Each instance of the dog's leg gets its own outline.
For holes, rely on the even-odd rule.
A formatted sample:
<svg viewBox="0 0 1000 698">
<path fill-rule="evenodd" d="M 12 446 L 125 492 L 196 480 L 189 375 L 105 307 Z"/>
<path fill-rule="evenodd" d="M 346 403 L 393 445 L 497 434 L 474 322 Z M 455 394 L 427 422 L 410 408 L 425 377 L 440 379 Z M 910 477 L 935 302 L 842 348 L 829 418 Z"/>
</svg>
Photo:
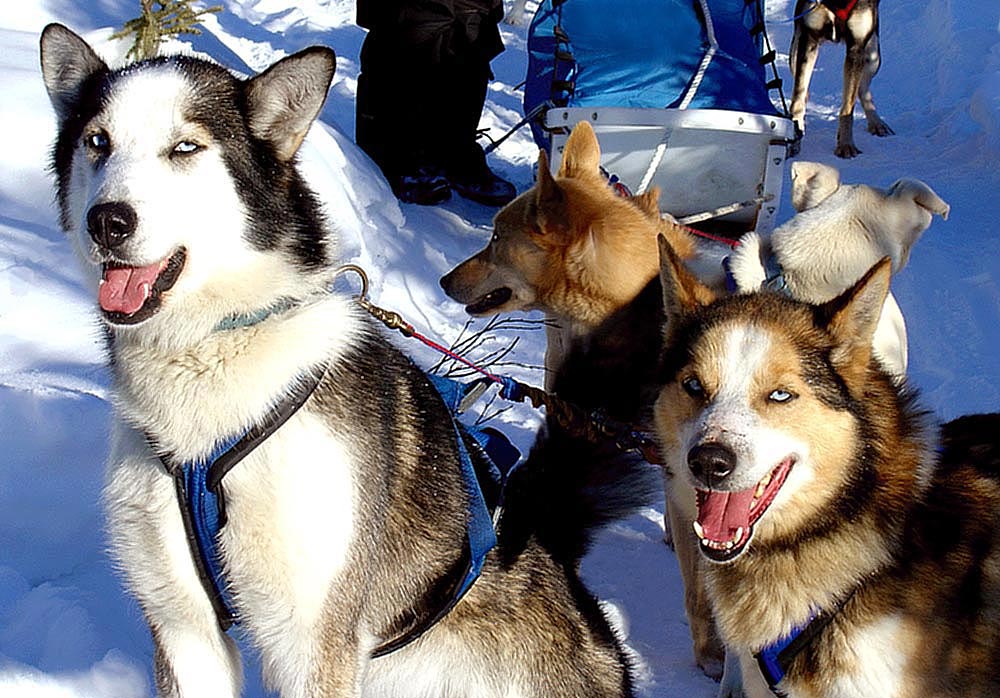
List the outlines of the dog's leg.
<svg viewBox="0 0 1000 698">
<path fill-rule="evenodd" d="M 235 697 L 240 693 L 242 672 L 238 651 L 234 642 L 220 630 L 214 611 L 199 581 L 189 552 L 172 481 L 152 457 L 132 457 L 113 457 L 105 492 L 112 551 L 126 574 L 129 585 L 141 606 L 151 630 L 155 647 L 154 666 L 157 694 L 164 698 L 189 698 L 199 696 Z M 131 452 L 146 450 L 140 436 L 127 431 L 121 435 L 123 442 L 132 440 Z"/>
<path fill-rule="evenodd" d="M 801 135 L 805 134 L 805 122 L 804 118 L 812 74 L 817 60 L 820 42 L 805 24 L 809 16 L 797 21 L 789 54 L 789 65 L 793 78 L 793 89 L 790 107 L 791 117 Z M 799 145 L 796 141 L 792 155 L 797 155 Z"/>
<path fill-rule="evenodd" d="M 859 92 L 860 101 L 866 116 L 867 130 L 874 135 L 881 137 L 894 135 L 894 131 L 881 119 L 876 109 L 870 87 L 871 81 L 877 73 L 880 67 L 880 49 L 878 31 L 872 34 L 866 47 L 864 67 Z"/>
<path fill-rule="evenodd" d="M 241 673 L 238 650 L 234 642 L 220 631 L 213 618 L 211 626 L 197 629 L 189 627 L 179 627 L 174 623 L 163 623 L 159 628 L 155 620 L 150 621 L 154 644 L 154 677 L 157 695 L 161 698 L 194 698 L 205 695 L 224 697 L 240 695 Z"/>
<path fill-rule="evenodd" d="M 742 675 L 739 659 L 734 652 L 727 651 L 725 658 L 725 666 L 718 693 L 716 698 L 744 698 Z"/>
<path fill-rule="evenodd" d="M 837 157 L 848 159 L 855 157 L 861 153 L 854 143 L 853 132 L 853 109 L 857 100 L 864 60 L 863 55 L 863 48 L 848 40 L 844 66 L 843 97 L 841 108 L 839 113 L 836 146 L 834 152 Z"/>
<path fill-rule="evenodd" d="M 692 491 L 679 491 L 676 479 L 666 499 L 675 552 L 681 572 L 684 588 L 685 608 L 693 644 L 693 650 L 697 664 L 707 676 L 719 681 L 723 673 L 725 650 L 718 635 L 705 587 L 701 558 L 698 548 L 698 542 L 692 527 L 694 504 Z M 686 502 L 689 497 L 692 501 Z"/>
<path fill-rule="evenodd" d="M 844 39 L 846 46 L 843 76 L 843 96 L 838 123 L 837 143 L 834 154 L 842 158 L 854 158 L 862 152 L 854 144 L 853 131 L 853 112 L 862 85 L 866 79 L 870 83 L 870 77 L 866 78 L 866 70 L 870 70 L 869 61 L 870 56 L 869 47 L 875 34 L 876 24 L 872 12 L 853 12 L 847 21 Z"/>
</svg>

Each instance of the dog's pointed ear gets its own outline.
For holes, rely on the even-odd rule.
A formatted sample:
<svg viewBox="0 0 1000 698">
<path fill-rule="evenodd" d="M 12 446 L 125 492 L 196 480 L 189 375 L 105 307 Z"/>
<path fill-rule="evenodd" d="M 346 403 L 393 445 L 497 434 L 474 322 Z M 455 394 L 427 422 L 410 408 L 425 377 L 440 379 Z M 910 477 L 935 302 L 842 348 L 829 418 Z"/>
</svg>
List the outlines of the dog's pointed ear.
<svg viewBox="0 0 1000 698">
<path fill-rule="evenodd" d="M 108 70 L 107 65 L 83 39 L 63 25 L 54 23 L 45 27 L 40 38 L 40 61 L 43 80 L 52 105 L 60 122 L 64 121 L 71 116 L 79 99 L 82 86 L 91 76 L 99 72 Z"/>
<path fill-rule="evenodd" d="M 541 149 L 539 153 L 538 168 L 536 186 L 536 201 L 540 207 L 543 203 L 549 205 L 563 201 L 563 193 L 551 172 L 548 157 L 545 150 Z"/>
<path fill-rule="evenodd" d="M 793 206 L 798 213 L 813 208 L 821 203 L 840 188 L 841 181 L 839 172 L 836 168 L 822 163 L 806 161 L 796 161 L 791 164 L 791 195 Z"/>
<path fill-rule="evenodd" d="M 872 356 L 872 342 L 890 286 L 891 270 L 891 259 L 885 256 L 869 270 L 856 284 L 835 299 L 817 307 L 820 321 L 835 340 L 831 356 L 832 363 L 845 377 L 862 379 L 866 373 Z"/>
<path fill-rule="evenodd" d="M 326 98 L 336 67 L 336 56 L 330 48 L 316 46 L 306 49 L 283 59 L 246 83 L 246 95 L 249 114 L 249 125 L 253 135 L 272 144 L 279 159 L 286 162 L 295 155 L 312 123 L 318 115 Z"/>
<path fill-rule="evenodd" d="M 703 284 L 688 270 L 665 235 L 660 234 L 658 238 L 660 266 L 660 277 L 668 329 L 671 325 L 672 319 L 692 312 L 701 306 L 713 302 L 717 297 L 714 291 Z"/>
<path fill-rule="evenodd" d="M 581 121 L 573 129 L 565 145 L 558 175 L 562 177 L 578 177 L 599 173 L 601 153 L 597 137 L 589 122 Z"/>
</svg>

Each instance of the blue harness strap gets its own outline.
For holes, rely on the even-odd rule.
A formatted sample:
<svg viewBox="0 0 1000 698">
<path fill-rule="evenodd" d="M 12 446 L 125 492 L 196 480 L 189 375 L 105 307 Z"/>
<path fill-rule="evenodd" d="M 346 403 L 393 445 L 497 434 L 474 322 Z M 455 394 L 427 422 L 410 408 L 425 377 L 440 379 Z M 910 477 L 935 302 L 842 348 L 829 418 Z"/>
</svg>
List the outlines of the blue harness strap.
<svg viewBox="0 0 1000 698">
<path fill-rule="evenodd" d="M 761 672 L 773 694 L 779 698 L 785 698 L 786 694 L 779 688 L 779 684 L 784 678 L 790 666 L 795 659 L 823 630 L 844 607 L 857 591 L 857 586 L 831 610 L 814 612 L 810 616 L 803 624 L 792 629 L 788 634 L 753 655 Z"/>
<path fill-rule="evenodd" d="M 190 549 L 202 584 L 212 604 L 221 627 L 225 632 L 238 620 L 228 593 L 221 556 L 217 544 L 217 537 L 224 521 L 223 497 L 208 486 L 208 476 L 212 463 L 221 455 L 229 450 L 240 439 L 234 439 L 216 448 L 215 452 L 204 461 L 184 463 L 174 474 L 175 485 Z"/>
<path fill-rule="evenodd" d="M 778 688 L 778 684 L 784 679 L 787 669 L 797 652 L 790 655 L 786 652 L 789 646 L 799 638 L 812 619 L 810 619 L 805 625 L 794 628 L 791 632 L 763 649 L 755 655 L 759 668 L 771 691 L 780 698 L 784 698 L 785 694 Z"/>
<path fill-rule="evenodd" d="M 160 457 L 172 474 L 190 551 L 202 585 L 215 611 L 220 627 L 226 632 L 239 621 L 229 593 L 218 537 L 226 522 L 225 499 L 221 481 L 228 472 L 282 425 L 306 402 L 326 372 L 308 375 L 284 401 L 275 407 L 263 422 L 216 445 L 212 453 L 205 458 L 176 465 L 168 454 Z M 460 577 L 443 605 L 425 616 L 398 637 L 381 645 L 372 652 L 373 657 L 383 656 L 414 641 L 448 613 L 471 587 L 480 574 L 487 555 L 497 542 L 496 529 L 502 509 L 502 492 L 507 476 L 521 456 L 504 435 L 495 430 L 466 425 L 456 419 L 459 408 L 472 385 L 430 375 L 431 383 L 441 397 L 451 417 L 463 480 L 468 496 L 467 547 Z M 494 496 L 488 498 L 484 493 L 484 479 Z"/>
<path fill-rule="evenodd" d="M 460 467 L 468 498 L 467 536 L 468 540 L 467 555 L 461 574 L 445 601 L 397 637 L 377 647 L 371 654 L 372 658 L 382 657 L 407 645 L 419 638 L 450 612 L 478 579 L 487 555 L 497 543 L 496 530 L 503 512 L 503 491 L 507 477 L 519 461 L 520 453 L 500 431 L 468 425 L 456 419 L 469 393 L 477 383 L 462 383 L 438 376 L 428 375 L 429 380 L 440 396 L 450 416 L 460 460 Z M 488 497 L 484 489 L 496 494 Z"/>
<path fill-rule="evenodd" d="M 211 602 L 221 628 L 226 631 L 239 620 L 228 593 L 224 567 L 218 545 L 218 535 L 226 523 L 225 500 L 221 482 L 225 475 L 295 414 L 309 398 L 326 373 L 325 365 L 321 370 L 309 372 L 293 385 L 284 399 L 270 410 L 263 421 L 253 425 L 244 432 L 219 442 L 208 457 L 176 464 L 171 454 L 164 454 L 160 456 L 167 470 L 173 475 L 177 497 L 192 558 L 202 585 Z M 154 440 L 147 437 L 156 452 Z"/>
<path fill-rule="evenodd" d="M 459 452 L 463 480 L 469 499 L 468 538 L 471 566 L 460 587 L 459 596 L 463 595 L 480 573 L 486 556 L 496 544 L 497 540 L 492 514 L 485 500 L 483 493 L 463 431 L 473 438 L 484 449 L 489 440 L 475 429 L 459 422 L 455 417 L 465 396 L 465 385 L 456 381 L 436 376 L 429 375 L 431 382 L 442 398 L 452 417 L 452 423 Z M 497 465 L 490 459 L 488 463 L 490 478 L 499 483 L 503 477 Z"/>
</svg>

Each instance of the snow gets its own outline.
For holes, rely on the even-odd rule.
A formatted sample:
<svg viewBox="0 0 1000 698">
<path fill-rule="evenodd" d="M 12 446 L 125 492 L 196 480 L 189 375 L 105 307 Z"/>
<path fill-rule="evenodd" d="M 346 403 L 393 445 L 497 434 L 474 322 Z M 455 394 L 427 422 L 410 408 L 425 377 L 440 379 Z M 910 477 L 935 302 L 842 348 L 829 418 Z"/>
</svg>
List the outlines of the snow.
<svg viewBox="0 0 1000 698">
<path fill-rule="evenodd" d="M 55 125 L 38 70 L 37 37 L 47 21 L 60 21 L 88 37 L 111 60 L 119 60 L 128 46 L 106 42 L 111 32 L 138 11 L 132 0 L 85 3 L 60 0 L 24 0 L 0 5 L 0 120 L 6 137 L 0 155 L 0 456 L 0 696 L 134 698 L 151 695 L 151 644 L 136 604 L 125 596 L 106 556 L 99 500 L 109 412 L 107 379 L 92 295 L 77 275 L 75 255 L 59 231 L 47 163 Z M 844 163 L 832 155 L 840 93 L 842 47 L 823 48 L 815 74 L 802 157 L 840 167 L 844 181 L 886 186 L 903 175 L 926 180 L 953 208 L 948 221 L 935 220 L 893 286 L 909 328 L 911 381 L 922 390 L 924 404 L 942 418 L 1000 409 L 1000 375 L 993 354 L 1000 341 L 1000 238 L 997 234 L 1000 141 L 1000 9 L 995 0 L 900 0 L 882 5 L 883 69 L 873 83 L 880 111 L 898 135 L 877 140 L 855 125 L 861 157 Z M 459 199 L 433 209 L 398 204 L 375 167 L 352 143 L 357 58 L 364 33 L 354 25 L 351 0 L 222 0 L 224 11 L 207 19 L 205 33 L 182 44 L 244 73 L 262 69 L 280 57 L 317 42 L 335 48 L 339 67 L 327 105 L 302 150 L 302 165 L 342 233 L 342 256 L 370 271 L 372 300 L 403 313 L 422 332 L 447 344 L 459 336 L 467 321 L 460 307 L 443 297 L 438 277 L 487 241 L 493 210 Z M 699 673 L 691 656 L 676 560 L 662 542 L 661 510 L 651 510 L 609 529 L 584 564 L 584 575 L 618 618 L 639 658 L 644 697 L 713 697 L 716 685 Z M 507 51 L 497 58 L 483 123 L 498 137 L 521 118 L 519 83 L 525 75 L 525 27 L 503 25 Z M 537 150 L 523 128 L 490 156 L 496 169 L 523 190 L 530 186 Z M 513 352 L 511 371 L 538 385 L 545 333 L 528 328 Z M 782 55 L 790 41 L 792 0 L 774 0 L 769 6 L 770 37 Z M 504 429 L 520 443 L 529 443 L 537 416 L 515 410 L 503 414 Z M 252 659 L 248 664 L 246 696 L 264 696 Z M 418 344 L 403 345 L 426 366 L 437 359 Z M 500 327 L 489 346 L 504 346 L 515 334 Z M 779 219 L 792 216 L 786 193 Z M 791 85 L 784 54 L 781 73 Z"/>
</svg>

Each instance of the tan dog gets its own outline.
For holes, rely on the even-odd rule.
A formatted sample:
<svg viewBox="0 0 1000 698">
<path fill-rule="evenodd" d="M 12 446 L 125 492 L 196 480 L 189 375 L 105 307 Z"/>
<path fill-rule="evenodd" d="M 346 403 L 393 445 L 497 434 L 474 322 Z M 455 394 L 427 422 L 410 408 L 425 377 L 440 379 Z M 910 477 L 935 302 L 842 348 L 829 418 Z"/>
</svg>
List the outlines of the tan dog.
<svg viewBox="0 0 1000 698">
<path fill-rule="evenodd" d="M 478 316 L 523 310 L 541 310 L 549 321 L 545 364 L 546 386 L 550 388 L 563 357 L 573 341 L 589 336 L 611 315 L 633 301 L 658 273 L 657 235 L 665 234 L 683 258 L 696 264 L 700 255 L 710 256 L 685 229 L 660 217 L 658 206 L 659 191 L 656 187 L 640 196 L 625 198 L 615 193 L 600 170 L 600 148 L 590 123 L 580 122 L 567 141 L 557 176 L 551 176 L 545 151 L 540 151 L 537 184 L 502 209 L 494 219 L 494 234 L 486 247 L 442 277 L 441 284 L 448 296 L 465 305 L 468 313 Z"/>
<path fill-rule="evenodd" d="M 950 208 L 928 185 L 916 179 L 900 179 L 884 190 L 862 184 L 842 185 L 837 169 L 820 163 L 802 161 L 791 164 L 792 202 L 799 214 L 773 231 L 767 240 L 753 233 L 744 236 L 739 247 L 730 258 L 730 266 L 740 292 L 754 291 L 769 279 L 765 261 L 771 255 L 780 269 L 788 291 L 794 298 L 813 303 L 826 302 L 846 290 L 882 257 L 890 257 L 892 273 L 897 273 L 907 264 L 913 247 L 936 214 L 947 220 Z M 890 292 L 874 339 L 876 356 L 898 381 L 905 375 L 907 363 L 907 342 L 904 318 Z"/>
<path fill-rule="evenodd" d="M 646 421 L 656 385 L 655 371 L 662 341 L 662 298 L 658 276 L 658 235 L 665 235 L 703 281 L 720 289 L 725 285 L 721 260 L 729 247 L 697 238 L 659 213 L 657 190 L 629 199 L 615 193 L 600 170 L 600 148 L 590 124 L 581 121 L 567 141 L 558 174 L 552 177 L 544 151 L 540 153 L 538 182 L 497 214 L 490 244 L 440 280 L 448 295 L 464 304 L 469 314 L 480 315 L 534 309 L 543 311 L 549 320 L 545 361 L 547 390 L 571 402 L 590 409 L 600 409 L 616 420 L 640 426 Z M 686 603 L 696 660 L 709 676 L 721 677 L 723 651 L 713 627 L 710 610 L 695 566 L 700 564 L 688 514 L 693 510 L 693 501 L 680 508 L 668 503 L 670 525 L 684 580 Z"/>
</svg>

